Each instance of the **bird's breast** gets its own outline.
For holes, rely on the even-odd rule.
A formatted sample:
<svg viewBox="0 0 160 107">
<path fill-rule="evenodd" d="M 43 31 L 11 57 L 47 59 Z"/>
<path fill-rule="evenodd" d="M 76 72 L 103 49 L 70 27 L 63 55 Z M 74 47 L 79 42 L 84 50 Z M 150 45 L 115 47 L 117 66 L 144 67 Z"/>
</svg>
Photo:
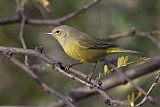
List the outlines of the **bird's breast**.
<svg viewBox="0 0 160 107">
<path fill-rule="evenodd" d="M 89 63 L 95 62 L 106 55 L 106 53 L 104 49 L 87 49 L 82 46 L 76 42 L 72 41 L 74 42 L 71 42 L 64 45 L 66 46 L 63 46 L 63 48 L 66 54 L 72 58 L 80 62 Z"/>
</svg>

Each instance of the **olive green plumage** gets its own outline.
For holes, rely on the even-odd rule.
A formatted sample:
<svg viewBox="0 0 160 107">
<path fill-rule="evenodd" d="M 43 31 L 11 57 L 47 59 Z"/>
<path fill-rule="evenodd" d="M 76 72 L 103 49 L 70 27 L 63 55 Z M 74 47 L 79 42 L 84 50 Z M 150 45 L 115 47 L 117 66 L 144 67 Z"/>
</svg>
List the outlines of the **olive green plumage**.
<svg viewBox="0 0 160 107">
<path fill-rule="evenodd" d="M 49 34 L 56 38 L 60 44 L 63 48 L 66 54 L 76 60 L 80 62 L 89 63 L 96 62 L 107 55 L 117 53 L 137 53 L 136 51 L 119 48 L 114 44 L 110 42 L 92 36 L 88 36 L 88 35 L 72 27 L 66 25 L 62 25 L 62 26 L 57 27 L 53 29 L 51 33 L 47 33 Z"/>
</svg>

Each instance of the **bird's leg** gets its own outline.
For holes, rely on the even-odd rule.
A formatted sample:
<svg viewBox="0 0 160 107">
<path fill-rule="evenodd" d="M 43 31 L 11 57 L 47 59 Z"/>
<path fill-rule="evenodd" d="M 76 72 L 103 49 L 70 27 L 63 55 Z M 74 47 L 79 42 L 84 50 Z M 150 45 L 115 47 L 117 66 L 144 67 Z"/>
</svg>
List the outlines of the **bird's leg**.
<svg viewBox="0 0 160 107">
<path fill-rule="evenodd" d="M 93 68 L 93 69 L 90 75 L 91 75 L 91 78 L 93 76 L 95 69 L 97 65 L 97 62 L 95 62 Z"/>
<path fill-rule="evenodd" d="M 86 80 L 87 78 L 87 82 L 90 82 L 94 73 L 95 69 L 97 65 L 97 62 L 95 62 L 94 65 L 92 72 L 88 75 L 87 74 Z"/>
<path fill-rule="evenodd" d="M 95 69 L 97 65 L 97 62 L 94 63 L 93 71 L 86 77 L 87 81 L 87 82 L 91 82 L 91 80 L 93 76 Z M 96 79 L 94 84 L 96 84 L 100 86 L 102 85 L 102 82 L 100 80 Z"/>
<path fill-rule="evenodd" d="M 65 71 L 66 71 L 70 70 L 68 69 L 76 65 L 82 64 L 82 62 L 77 62 L 79 63 L 69 64 L 65 66 Z"/>
</svg>

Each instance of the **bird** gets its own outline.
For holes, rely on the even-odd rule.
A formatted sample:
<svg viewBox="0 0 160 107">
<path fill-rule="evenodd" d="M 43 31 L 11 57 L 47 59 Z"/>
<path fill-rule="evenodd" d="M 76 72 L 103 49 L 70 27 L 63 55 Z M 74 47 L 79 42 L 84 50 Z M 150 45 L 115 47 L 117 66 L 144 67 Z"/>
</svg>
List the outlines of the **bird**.
<svg viewBox="0 0 160 107">
<path fill-rule="evenodd" d="M 45 33 L 48 35 L 50 35 L 56 39 L 62 47 L 66 54 L 75 60 L 79 62 L 68 66 L 68 69 L 73 66 L 84 63 L 94 63 L 94 67 L 92 72 L 91 75 L 92 75 L 96 67 L 98 61 L 102 59 L 106 56 L 111 54 L 122 53 L 140 53 L 138 52 L 133 50 L 129 50 L 121 48 L 120 48 L 116 45 L 110 42 L 103 39 L 92 36 L 90 36 L 83 32 L 73 27 L 66 25 L 61 25 L 59 26 L 54 28 L 50 33 Z"/>
</svg>

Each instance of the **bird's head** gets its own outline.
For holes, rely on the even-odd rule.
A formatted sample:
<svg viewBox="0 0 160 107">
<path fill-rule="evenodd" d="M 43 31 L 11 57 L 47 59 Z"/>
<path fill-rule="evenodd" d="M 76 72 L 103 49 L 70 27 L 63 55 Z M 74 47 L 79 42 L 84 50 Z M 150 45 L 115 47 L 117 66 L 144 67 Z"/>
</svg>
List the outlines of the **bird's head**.
<svg viewBox="0 0 160 107">
<path fill-rule="evenodd" d="M 58 40 L 61 45 L 66 44 L 64 43 L 69 42 L 73 40 L 81 34 L 82 33 L 78 30 L 72 27 L 66 25 L 62 25 L 57 27 L 56 27 L 49 33 L 45 33 L 48 35 L 50 35 Z"/>
</svg>

